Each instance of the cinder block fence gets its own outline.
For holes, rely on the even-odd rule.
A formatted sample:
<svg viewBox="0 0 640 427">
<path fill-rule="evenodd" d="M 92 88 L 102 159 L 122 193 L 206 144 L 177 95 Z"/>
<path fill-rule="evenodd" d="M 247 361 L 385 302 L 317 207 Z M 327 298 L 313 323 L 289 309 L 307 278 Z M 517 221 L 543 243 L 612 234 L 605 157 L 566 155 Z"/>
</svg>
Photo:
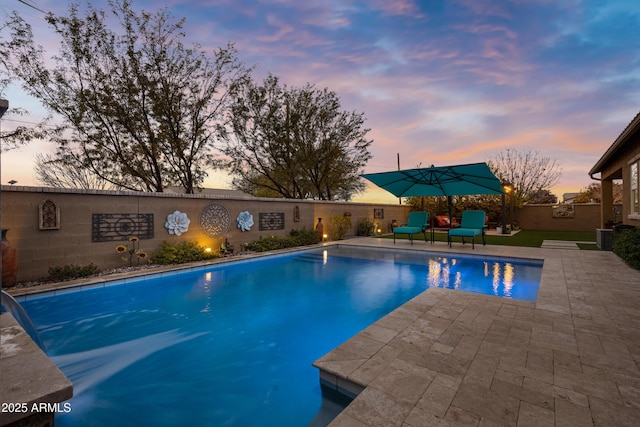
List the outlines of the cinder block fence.
<svg viewBox="0 0 640 427">
<path fill-rule="evenodd" d="M 17 186 L 2 186 L 2 228 L 7 230 L 7 238 L 17 249 L 18 281 L 35 280 L 47 276 L 49 267 L 95 264 L 100 269 L 128 265 L 114 249 L 119 244 L 129 244 L 129 237 L 140 237 L 139 248 L 151 254 L 158 250 L 161 242 L 194 242 L 218 252 L 225 237 L 236 247 L 263 237 L 288 235 L 292 229 L 314 229 L 321 217 L 326 232 L 330 232 L 330 216 L 350 214 L 351 226 L 348 235 L 355 235 L 360 220 L 367 218 L 378 224 L 384 232 L 389 231 L 392 220 L 402 223 L 406 221 L 410 206 L 259 198 L 231 195 L 159 193 L 63 189 Z M 178 235 L 166 228 L 167 217 L 176 211 L 185 213 L 190 222 L 187 231 Z M 255 224 L 243 232 L 238 226 L 238 218 L 242 212 L 248 212 Z"/>
</svg>

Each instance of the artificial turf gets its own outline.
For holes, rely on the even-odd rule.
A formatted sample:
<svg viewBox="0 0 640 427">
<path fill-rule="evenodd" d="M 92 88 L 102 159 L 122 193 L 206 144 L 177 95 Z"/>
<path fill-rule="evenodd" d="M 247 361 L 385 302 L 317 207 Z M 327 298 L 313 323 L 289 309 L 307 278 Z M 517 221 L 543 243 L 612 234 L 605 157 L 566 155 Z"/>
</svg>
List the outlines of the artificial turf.
<svg viewBox="0 0 640 427">
<path fill-rule="evenodd" d="M 596 241 L 596 231 L 539 231 L 521 230 L 511 235 L 494 235 L 488 234 L 486 237 L 487 244 L 492 245 L 520 246 L 527 247 L 541 247 L 544 240 L 576 241 L 583 242 L 593 242 L 594 245 L 582 245 L 581 249 L 593 249 Z M 434 236 L 435 241 L 447 242 L 447 232 L 436 232 Z M 413 236 L 414 240 L 424 240 L 424 234 L 418 233 Z M 408 239 L 408 235 L 397 235 L 395 239 Z M 385 238 L 393 238 L 393 234 L 379 236 Z M 429 231 L 427 235 L 429 239 Z"/>
</svg>

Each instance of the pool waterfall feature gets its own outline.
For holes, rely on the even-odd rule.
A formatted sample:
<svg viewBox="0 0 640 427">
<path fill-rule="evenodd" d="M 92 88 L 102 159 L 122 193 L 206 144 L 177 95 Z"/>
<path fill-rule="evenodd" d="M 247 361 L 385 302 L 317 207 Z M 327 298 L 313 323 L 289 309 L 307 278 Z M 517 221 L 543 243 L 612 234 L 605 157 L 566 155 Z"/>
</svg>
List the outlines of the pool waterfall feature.
<svg viewBox="0 0 640 427">
<path fill-rule="evenodd" d="M 3 291 L 0 298 L 7 311 L 0 314 L 0 373 L 0 394 L 3 406 L 0 412 L 0 426 L 12 425 L 49 426 L 54 425 L 54 417 L 57 410 L 71 407 L 67 401 L 73 397 L 73 386 L 70 381 L 35 342 L 22 325 L 29 329 L 28 317 L 22 317 L 20 324 L 12 313 L 20 317 L 24 315 L 22 308 L 11 296 Z"/>
<path fill-rule="evenodd" d="M 33 323 L 29 315 L 15 298 L 4 290 L 0 291 L 0 302 L 7 312 L 11 313 L 12 315 L 19 324 L 44 353 L 47 354 L 47 349 L 37 329 Z"/>
</svg>

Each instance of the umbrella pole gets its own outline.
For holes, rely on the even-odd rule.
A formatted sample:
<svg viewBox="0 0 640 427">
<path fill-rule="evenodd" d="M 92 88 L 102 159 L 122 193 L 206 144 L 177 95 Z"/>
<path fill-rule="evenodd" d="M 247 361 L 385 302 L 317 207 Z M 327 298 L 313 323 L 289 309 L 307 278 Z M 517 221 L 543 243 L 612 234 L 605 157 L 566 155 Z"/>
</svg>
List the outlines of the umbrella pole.
<svg viewBox="0 0 640 427">
<path fill-rule="evenodd" d="M 507 234 L 506 231 L 506 197 L 504 192 L 501 196 L 501 201 L 502 207 L 501 205 L 502 211 L 502 234 Z"/>
<path fill-rule="evenodd" d="M 399 171 L 400 169 L 400 156 L 398 152 L 397 154 L 397 165 Z M 402 200 L 401 197 L 398 197 L 399 203 L 400 206 L 402 204 Z"/>
</svg>

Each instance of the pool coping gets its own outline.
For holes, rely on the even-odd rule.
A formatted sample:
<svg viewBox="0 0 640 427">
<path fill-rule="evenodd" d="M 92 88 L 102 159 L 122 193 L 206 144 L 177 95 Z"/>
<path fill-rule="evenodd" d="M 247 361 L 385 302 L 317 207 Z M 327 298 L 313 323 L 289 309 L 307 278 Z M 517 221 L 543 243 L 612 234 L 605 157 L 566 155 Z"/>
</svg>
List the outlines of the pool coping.
<svg viewBox="0 0 640 427">
<path fill-rule="evenodd" d="M 142 280 L 147 280 L 173 274 L 190 272 L 237 262 L 254 260 L 269 256 L 284 255 L 297 252 L 316 249 L 334 245 L 339 242 L 328 242 L 319 244 L 261 252 L 253 252 L 208 260 L 182 264 L 175 264 L 163 266 L 154 266 L 149 268 L 97 276 L 60 282 L 48 283 L 26 287 L 4 289 L 19 302 L 32 298 L 36 298 L 79 290 L 115 285 Z"/>
<path fill-rule="evenodd" d="M 10 313 L 3 313 L 0 317 L 0 333 L 2 340 L 0 347 L 0 370 L 2 374 L 0 384 L 1 403 L 12 406 L 3 407 L 0 413 L 0 426 L 16 423 L 25 423 L 19 425 L 53 425 L 54 413 L 59 410 L 68 410 L 61 403 L 73 397 L 73 384 L 51 360 L 35 343 Z"/>
<path fill-rule="evenodd" d="M 253 260 L 270 256 L 283 255 L 335 246 L 360 246 L 368 248 L 390 249 L 377 245 L 365 244 L 371 238 L 356 238 L 348 240 L 325 242 L 317 244 L 262 252 L 250 252 L 227 257 L 215 258 L 211 260 L 193 262 L 191 263 L 153 266 L 145 269 L 128 271 L 58 282 L 46 283 L 25 287 L 4 289 L 18 301 L 22 302 L 30 298 L 39 298 L 45 296 L 51 296 L 72 291 L 89 289 L 121 284 L 141 280 L 147 280 L 172 274 L 185 273 L 226 264 Z M 544 260 L 530 257 L 521 257 L 505 254 L 491 256 L 494 258 L 504 260 L 513 260 L 519 262 L 526 262 L 531 261 L 535 263 L 541 262 Z M 463 253 L 453 250 L 439 250 L 433 251 L 444 254 L 453 252 L 466 257 L 477 257 L 481 255 L 473 253 Z M 394 250 L 418 253 L 425 250 L 413 246 L 407 247 L 393 247 Z"/>
<path fill-rule="evenodd" d="M 537 302 L 528 302 L 432 287 L 314 362 L 323 386 L 353 397 L 353 402 L 329 425 L 333 427 L 375 425 L 413 427 L 428 425 L 466 426 L 502 425 L 513 426 L 538 425 L 635 425 L 640 414 L 640 272 L 629 267 L 612 252 L 494 246 L 446 245 L 415 243 L 410 250 L 462 253 L 480 256 L 499 256 L 542 259 L 544 264 Z M 409 247 L 380 239 L 356 244 L 384 248 Z"/>
</svg>

